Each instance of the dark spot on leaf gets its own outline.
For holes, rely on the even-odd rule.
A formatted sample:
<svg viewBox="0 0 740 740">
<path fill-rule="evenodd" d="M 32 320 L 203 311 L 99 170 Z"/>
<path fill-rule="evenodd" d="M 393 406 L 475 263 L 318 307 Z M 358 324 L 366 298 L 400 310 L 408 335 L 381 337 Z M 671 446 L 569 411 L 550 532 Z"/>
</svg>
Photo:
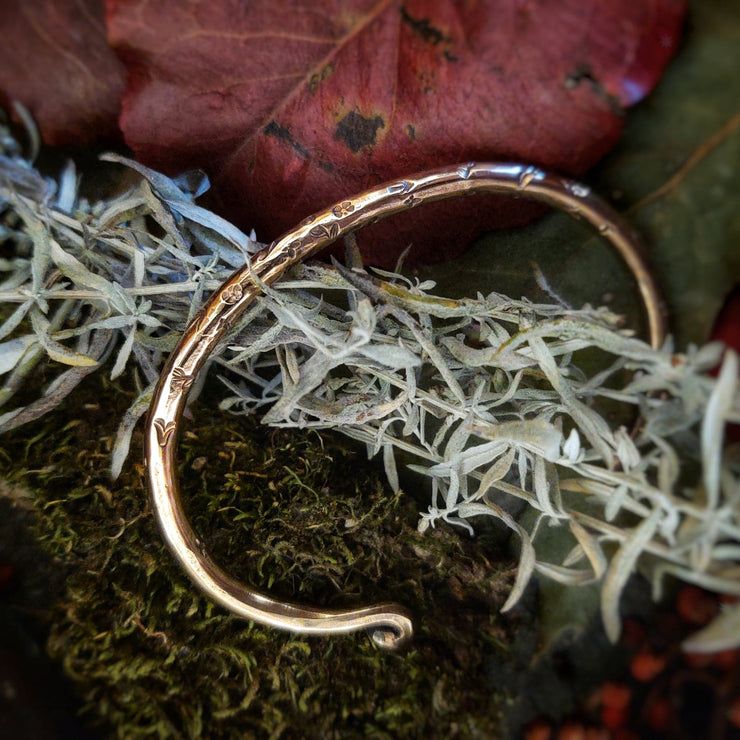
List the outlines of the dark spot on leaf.
<svg viewBox="0 0 740 740">
<path fill-rule="evenodd" d="M 416 140 L 416 132 L 414 126 L 408 123 L 406 128 L 408 137 L 412 140 Z"/>
<path fill-rule="evenodd" d="M 353 153 L 358 153 L 363 147 L 375 145 L 376 141 L 376 133 L 378 129 L 386 127 L 382 116 L 377 116 L 373 118 L 365 117 L 355 111 L 350 111 L 338 123 L 334 139 L 343 141 Z"/>
<path fill-rule="evenodd" d="M 403 22 L 409 26 L 413 31 L 427 43 L 435 47 L 441 44 L 446 44 L 442 54 L 447 61 L 454 62 L 459 60 L 450 50 L 449 46 L 453 40 L 449 36 L 433 25 L 428 18 L 423 18 L 419 19 L 412 17 L 403 5 L 400 10 Z"/>
<path fill-rule="evenodd" d="M 425 41 L 435 46 L 444 41 L 450 41 L 450 38 L 437 28 L 433 26 L 428 18 L 417 19 L 412 17 L 403 5 L 400 10 L 403 22 L 409 26 Z"/>
<path fill-rule="evenodd" d="M 595 77 L 589 64 L 585 63 L 579 65 L 570 73 L 566 75 L 563 85 L 566 89 L 576 89 L 583 82 L 589 84 L 596 96 L 604 100 L 617 115 L 624 115 L 624 109 L 617 96 L 611 94 L 606 90 L 601 82 Z"/>
<path fill-rule="evenodd" d="M 322 160 L 318 160 L 317 164 L 320 168 L 326 172 L 331 173 L 336 172 L 336 167 L 329 162 Z"/>
<path fill-rule="evenodd" d="M 589 64 L 579 64 L 573 71 L 566 75 L 564 82 L 564 87 L 567 89 L 576 89 L 583 81 L 587 81 L 591 83 L 596 83 L 596 79 L 593 75 L 591 67 Z"/>
<path fill-rule="evenodd" d="M 277 122 L 273 120 L 265 127 L 264 132 L 265 136 L 273 136 L 288 143 L 294 150 L 304 158 L 309 159 L 310 155 L 307 149 L 300 144 L 293 136 L 289 127 L 285 126 L 280 126 Z"/>
</svg>

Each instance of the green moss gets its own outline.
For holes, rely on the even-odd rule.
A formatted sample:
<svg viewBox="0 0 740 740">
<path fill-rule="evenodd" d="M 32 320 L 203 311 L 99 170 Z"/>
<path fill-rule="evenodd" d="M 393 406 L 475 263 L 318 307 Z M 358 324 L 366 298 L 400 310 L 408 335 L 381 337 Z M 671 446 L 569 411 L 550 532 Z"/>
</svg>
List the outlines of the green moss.
<svg viewBox="0 0 740 740">
<path fill-rule="evenodd" d="M 130 400 L 124 392 L 98 380 L 96 400 L 79 399 L 61 412 L 0 441 L 0 465 L 9 484 L 30 487 L 36 499 L 35 529 L 41 547 L 66 577 L 47 608 L 48 652 L 77 686 L 86 723 L 113 737 L 365 737 L 489 737 L 497 735 L 499 698 L 489 678 L 492 661 L 504 657 L 512 626 L 496 615 L 511 581 L 511 565 L 494 562 L 495 552 L 485 541 L 464 539 L 456 530 L 416 534 L 416 504 L 406 496 L 390 496 L 375 468 L 342 442 L 310 432 L 281 432 L 260 427 L 254 420 L 228 417 L 207 410 L 205 401 L 195 408 L 196 422 L 186 430 L 180 448 L 183 492 L 195 527 L 215 557 L 230 573 L 282 598 L 325 606 L 358 605 L 393 599 L 413 609 L 418 631 L 409 647 L 394 655 L 378 651 L 364 634 L 318 639 L 286 634 L 238 620 L 202 597 L 182 574 L 162 544 L 148 506 L 141 463 L 134 453 L 120 480 L 112 483 L 107 472 L 115 423 Z"/>
</svg>

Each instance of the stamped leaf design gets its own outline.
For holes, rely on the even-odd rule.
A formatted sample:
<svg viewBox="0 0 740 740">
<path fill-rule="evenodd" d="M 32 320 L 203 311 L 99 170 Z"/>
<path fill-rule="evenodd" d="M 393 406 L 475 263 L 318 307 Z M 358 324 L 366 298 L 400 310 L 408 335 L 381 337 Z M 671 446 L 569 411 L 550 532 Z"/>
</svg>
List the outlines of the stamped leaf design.
<svg viewBox="0 0 740 740">
<path fill-rule="evenodd" d="M 166 447 L 176 428 L 176 423 L 173 421 L 165 422 L 164 418 L 156 418 L 153 423 L 156 431 L 159 447 Z"/>
<path fill-rule="evenodd" d="M 174 392 L 181 392 L 190 388 L 194 381 L 194 376 L 187 374 L 182 368 L 178 367 L 173 370 L 172 376 L 171 387 Z"/>
<path fill-rule="evenodd" d="M 328 226 L 324 224 L 320 224 L 312 228 L 309 233 L 313 238 L 336 238 L 339 233 L 339 226 L 336 222 Z"/>
</svg>

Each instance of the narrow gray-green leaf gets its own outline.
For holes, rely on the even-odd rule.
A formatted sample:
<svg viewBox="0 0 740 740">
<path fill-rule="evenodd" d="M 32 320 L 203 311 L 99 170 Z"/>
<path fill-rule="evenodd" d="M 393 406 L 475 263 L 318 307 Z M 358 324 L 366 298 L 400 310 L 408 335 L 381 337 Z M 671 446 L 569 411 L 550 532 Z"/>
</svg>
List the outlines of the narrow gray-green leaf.
<svg viewBox="0 0 740 740">
<path fill-rule="evenodd" d="M 154 387 L 153 385 L 142 392 L 135 400 L 125 413 L 116 433 L 111 456 L 111 475 L 114 480 L 119 476 L 129 452 L 132 434 L 137 422 L 146 412 L 149 407 L 153 395 Z"/>
<path fill-rule="evenodd" d="M 719 500 L 720 486 L 720 463 L 722 455 L 722 444 L 727 413 L 733 402 L 738 382 L 738 355 L 731 349 L 727 349 L 714 389 L 707 403 L 701 430 L 701 444 L 704 485 L 710 508 L 715 508 Z"/>
<path fill-rule="evenodd" d="M 25 335 L 25 336 L 10 340 L 0 343 L 0 374 L 4 374 L 12 370 L 20 360 L 30 345 L 35 343 L 39 340 L 33 335 Z"/>
<path fill-rule="evenodd" d="M 602 617 L 606 633 L 611 642 L 617 642 L 621 629 L 621 621 L 619 613 L 619 605 L 623 589 L 647 543 L 651 540 L 657 528 L 662 512 L 656 507 L 647 518 L 634 528 L 629 536 L 625 539 L 617 553 L 613 558 L 605 576 L 602 589 L 601 606 Z"/>
</svg>

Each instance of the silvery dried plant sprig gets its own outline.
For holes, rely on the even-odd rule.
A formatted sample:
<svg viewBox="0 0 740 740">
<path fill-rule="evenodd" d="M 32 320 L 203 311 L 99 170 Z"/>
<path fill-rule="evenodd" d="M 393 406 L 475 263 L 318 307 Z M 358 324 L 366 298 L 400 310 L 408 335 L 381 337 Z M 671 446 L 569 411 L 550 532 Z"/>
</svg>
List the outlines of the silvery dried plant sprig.
<svg viewBox="0 0 740 740">
<path fill-rule="evenodd" d="M 12 257 L 0 257 L 0 305 L 4 307 L 0 329 L 0 374 L 5 375 L 0 394 L 0 406 L 7 406 L 44 356 L 59 364 L 61 373 L 35 402 L 0 414 L 0 432 L 9 431 L 52 410 L 87 376 L 113 355 L 111 378 L 117 377 L 132 363 L 136 368 L 141 393 L 122 421 L 113 456 L 113 470 L 117 475 L 126 457 L 132 429 L 146 409 L 163 361 L 187 323 L 208 295 L 260 245 L 220 217 L 196 205 L 193 200 L 209 186 L 204 175 L 192 174 L 174 180 L 112 154 L 107 160 L 122 162 L 143 175 L 140 184 L 108 200 L 91 203 L 79 196 L 77 175 L 71 162 L 57 181 L 42 176 L 23 155 L 8 129 L 0 126 L 0 243 L 13 243 Z"/>
<path fill-rule="evenodd" d="M 619 318 L 603 308 L 574 310 L 563 303 L 542 305 L 494 294 L 456 301 L 431 294 L 433 283 L 413 281 L 395 273 L 363 270 L 355 258 L 352 266 L 303 264 L 265 294 L 246 316 L 225 350 L 213 358 L 227 392 L 221 406 L 233 412 L 265 411 L 263 422 L 281 426 L 336 429 L 365 444 L 370 455 L 381 453 L 391 487 L 399 489 L 397 462 L 401 457 L 430 480 L 431 504 L 418 523 L 421 531 L 442 521 L 471 532 L 475 516 L 497 517 L 522 541 L 518 574 L 505 608 L 515 605 L 534 572 L 572 586 L 601 582 L 603 620 L 610 638 L 619 635 L 619 599 L 629 575 L 638 567 L 652 579 L 656 598 L 666 574 L 724 593 L 740 595 L 740 466 L 736 449 L 723 451 L 724 424 L 740 420 L 736 355 L 728 350 L 717 380 L 706 373 L 719 362 L 723 348 L 715 344 L 677 354 L 669 344 L 657 351 L 619 327 Z M 0 238 L 15 246 L 2 260 L 0 372 L 5 376 L 0 403 L 7 403 L 43 357 L 66 368 L 37 401 L 0 415 L 0 430 L 9 430 L 54 408 L 71 389 L 110 356 L 114 377 L 135 366 L 141 393 L 121 422 L 111 464 L 115 475 L 126 458 L 132 429 L 145 410 L 164 358 L 204 299 L 259 244 L 193 202 L 207 184 L 202 178 L 171 179 L 126 160 L 143 178 L 136 188 L 93 205 L 78 197 L 76 173 L 70 165 L 56 183 L 37 174 L 6 131 L 0 131 L 3 149 L 0 159 Z M 732 607 L 689 643 L 693 650 L 714 650 L 740 643 L 740 607 Z M 601 400 L 631 405 L 642 420 L 637 432 L 611 427 L 598 410 Z M 545 562 L 538 553 L 538 532 L 553 526 L 573 545 L 562 562 Z M 613 360 L 592 378 L 577 366 L 580 351 L 595 347 Z M 511 501 L 522 500 L 538 515 L 529 530 L 512 516 Z M 696 457 L 702 476 L 692 481 L 684 469 Z M 628 370 L 632 379 L 621 387 L 615 379 Z"/>
<path fill-rule="evenodd" d="M 619 599 L 627 579 L 639 564 L 652 579 L 656 599 L 666 574 L 724 593 L 740 595 L 740 462 L 731 450 L 722 458 L 723 425 L 740 419 L 736 355 L 728 350 L 718 380 L 706 373 L 720 361 L 723 346 L 714 344 L 679 355 L 668 345 L 659 351 L 619 328 L 619 318 L 603 309 L 580 310 L 513 300 L 497 294 L 456 301 L 428 294 L 431 284 L 415 284 L 396 274 L 371 275 L 364 270 L 322 265 L 304 265 L 293 272 L 292 278 L 265 290 L 260 310 L 224 354 L 234 374 L 222 378 L 231 391 L 222 407 L 242 411 L 269 407 L 262 420 L 280 426 L 334 428 L 366 444 L 369 456 L 382 452 L 389 482 L 398 488 L 397 452 L 418 459 L 412 467 L 431 479 L 432 504 L 419 520 L 422 531 L 441 520 L 473 532 L 469 520 L 477 516 L 495 516 L 517 533 L 522 542 L 518 576 L 504 609 L 514 606 L 534 572 L 574 586 L 601 581 L 603 621 L 612 640 L 620 633 Z M 596 409 L 600 398 L 631 404 L 643 419 L 635 438 L 624 426 L 613 430 Z M 537 557 L 537 534 L 544 527 L 557 527 L 574 545 L 562 563 L 544 562 Z M 614 358 L 596 377 L 587 377 L 574 362 L 574 352 L 596 347 Z M 523 500 L 539 514 L 530 532 L 509 514 L 511 498 Z M 692 483 L 680 476 L 693 449 L 704 473 Z M 332 307 L 331 291 L 349 295 L 353 309 L 347 312 Z M 605 382 L 622 371 L 632 371 L 632 380 L 623 387 Z M 737 631 L 726 636 L 728 643 L 740 642 Z"/>
</svg>

